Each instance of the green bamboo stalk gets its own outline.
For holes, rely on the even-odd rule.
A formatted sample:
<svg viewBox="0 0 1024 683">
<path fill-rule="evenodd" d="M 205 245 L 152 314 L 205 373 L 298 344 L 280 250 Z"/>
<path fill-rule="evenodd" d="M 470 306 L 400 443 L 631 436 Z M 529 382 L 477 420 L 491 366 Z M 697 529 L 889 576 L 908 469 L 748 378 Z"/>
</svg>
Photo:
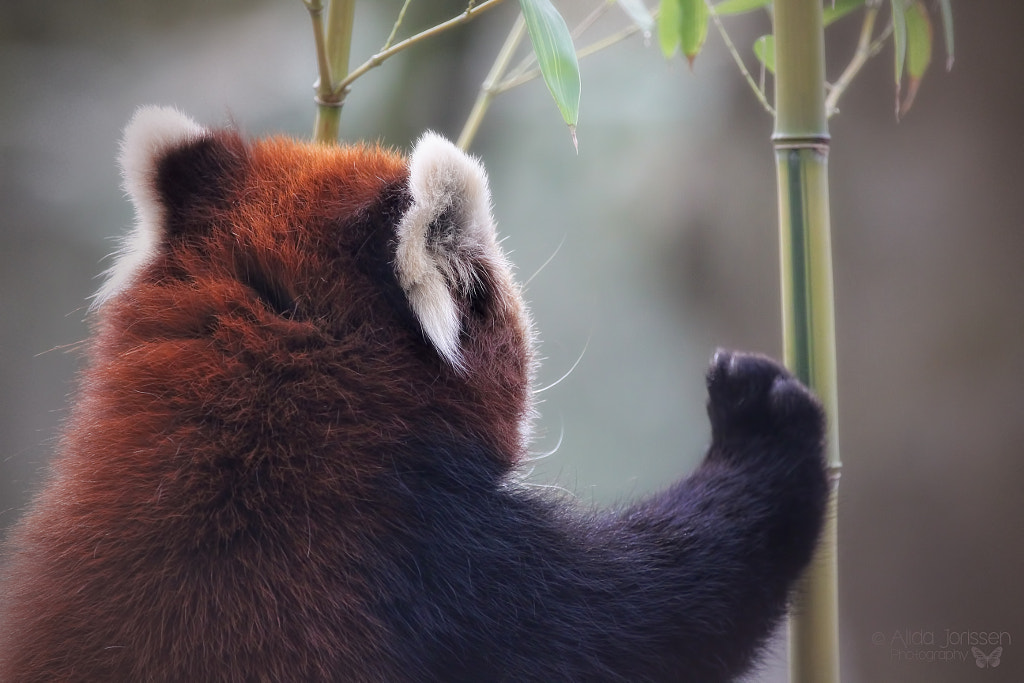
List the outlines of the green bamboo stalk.
<svg viewBox="0 0 1024 683">
<path fill-rule="evenodd" d="M 831 488 L 826 524 L 817 554 L 801 582 L 790 621 L 790 670 L 792 683 L 824 683 L 839 682 L 836 508 L 840 467 L 838 440 L 836 363 L 827 166 L 829 143 L 825 102 L 824 36 L 821 0 L 774 0 L 776 83 L 776 125 L 772 138 L 777 160 L 784 350 L 786 365 L 818 394 L 829 416 L 828 461 Z"/>
<path fill-rule="evenodd" d="M 339 85 L 349 73 L 349 59 L 354 20 L 355 0 L 330 0 L 327 15 L 326 26 L 320 28 L 314 15 L 314 30 L 322 30 L 327 64 L 330 70 L 325 74 L 322 65 L 319 85 L 316 94 L 317 113 L 314 128 L 314 141 L 329 144 L 338 141 L 340 128 L 341 108 L 348 90 Z M 318 44 L 321 36 L 317 36 Z"/>
</svg>

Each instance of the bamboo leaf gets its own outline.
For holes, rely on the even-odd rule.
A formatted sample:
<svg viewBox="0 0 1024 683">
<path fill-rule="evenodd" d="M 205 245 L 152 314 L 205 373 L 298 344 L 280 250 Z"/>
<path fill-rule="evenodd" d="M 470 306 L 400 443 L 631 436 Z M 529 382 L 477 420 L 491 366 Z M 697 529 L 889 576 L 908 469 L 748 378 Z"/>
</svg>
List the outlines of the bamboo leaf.
<svg viewBox="0 0 1024 683">
<path fill-rule="evenodd" d="M 929 67 L 932 58 L 933 38 L 933 31 L 931 21 L 926 8 L 920 0 L 916 0 L 913 4 L 908 7 L 905 15 L 907 32 L 907 48 L 906 69 L 908 77 L 907 93 L 900 107 L 900 116 L 904 116 L 911 108 L 922 78 Z"/>
<path fill-rule="evenodd" d="M 892 21 L 895 59 L 896 111 L 899 117 L 900 106 L 902 77 L 906 58 L 906 44 L 907 32 L 904 0 L 890 0 Z"/>
<path fill-rule="evenodd" d="M 620 7 L 641 30 L 646 38 L 650 36 L 655 27 L 655 20 L 644 4 L 641 0 L 617 0 Z"/>
<path fill-rule="evenodd" d="M 944 39 L 947 57 L 946 66 L 947 71 L 952 69 L 954 59 L 954 45 L 953 22 L 951 6 L 950 0 L 938 0 L 944 31 Z"/>
<path fill-rule="evenodd" d="M 657 22 L 659 44 L 663 54 L 667 58 L 673 57 L 680 43 L 681 37 L 680 33 L 681 9 L 681 0 L 660 0 Z"/>
<path fill-rule="evenodd" d="M 834 0 L 836 1 L 832 4 L 823 8 L 823 25 L 827 27 L 831 24 L 862 6 L 865 4 L 865 0 Z"/>
<path fill-rule="evenodd" d="M 699 53 L 706 39 L 710 14 L 705 0 L 681 0 L 681 22 L 680 29 L 682 50 L 692 68 L 694 60 Z"/>
<path fill-rule="evenodd" d="M 571 36 L 564 20 L 549 0 L 519 0 L 522 12 L 542 76 L 572 134 L 574 146 L 576 142 L 575 130 L 578 120 L 581 86 L 578 62 Z"/>
<path fill-rule="evenodd" d="M 753 44 L 753 50 L 757 58 L 768 71 L 773 74 L 775 73 L 775 59 L 774 36 L 770 34 L 759 37 Z"/>
<path fill-rule="evenodd" d="M 769 5 L 772 0 L 724 0 L 713 6 L 714 11 L 718 16 L 723 16 L 741 14 L 753 11 Z"/>
<path fill-rule="evenodd" d="M 917 0 L 907 9 L 906 15 L 907 37 L 907 55 L 906 70 L 911 79 L 922 77 L 930 64 L 932 56 L 933 32 L 928 12 L 921 1 Z"/>
</svg>

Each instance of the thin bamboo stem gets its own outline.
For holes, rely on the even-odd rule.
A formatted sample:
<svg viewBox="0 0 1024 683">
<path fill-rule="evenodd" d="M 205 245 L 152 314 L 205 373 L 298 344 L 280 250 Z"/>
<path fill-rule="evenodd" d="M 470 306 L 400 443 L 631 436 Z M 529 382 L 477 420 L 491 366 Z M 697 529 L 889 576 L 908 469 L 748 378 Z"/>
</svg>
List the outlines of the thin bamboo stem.
<svg viewBox="0 0 1024 683">
<path fill-rule="evenodd" d="M 829 147 L 824 84 L 824 35 L 821 0 L 774 0 L 776 83 L 776 123 L 773 138 L 777 162 L 784 347 L 785 360 L 790 369 L 816 392 L 829 415 L 828 462 L 831 488 L 825 527 L 817 554 L 801 581 L 790 622 L 790 667 L 792 683 L 828 683 L 839 682 L 836 508 L 840 467 L 838 436 L 835 338 L 827 164 Z"/>
<path fill-rule="evenodd" d="M 608 48 L 634 35 L 642 30 L 641 27 L 635 24 L 631 24 L 618 31 L 585 46 L 581 48 L 577 51 L 577 60 L 582 59 Z M 539 68 L 537 71 L 539 75 Z"/>
<path fill-rule="evenodd" d="M 403 21 L 407 10 L 412 0 L 405 0 L 401 8 L 391 31 L 381 50 L 386 50 L 390 48 Z"/>
<path fill-rule="evenodd" d="M 508 67 L 512 57 L 520 43 L 525 33 L 525 20 L 520 12 L 483 83 L 477 98 L 456 143 L 460 149 L 468 150 L 491 103 L 497 92 L 496 88 Z"/>
<path fill-rule="evenodd" d="M 878 38 L 873 40 L 874 29 L 879 9 L 877 4 L 868 4 L 865 11 L 857 47 L 853 56 L 842 73 L 832 86 L 825 103 L 826 111 L 829 117 L 838 111 L 837 105 L 840 98 L 869 59 L 879 52 L 893 29 L 891 24 L 884 29 Z"/>
<path fill-rule="evenodd" d="M 534 51 L 531 51 L 522 58 L 518 64 L 509 71 L 507 77 L 501 85 L 496 86 L 497 90 L 495 95 L 533 80 L 541 75 L 540 68 L 529 68 L 537 62 L 537 57 Z M 610 10 L 614 2 L 605 2 L 600 4 L 575 27 L 570 34 L 574 42 L 580 38 L 594 23 Z M 577 60 L 581 53 L 577 50 Z"/>
<path fill-rule="evenodd" d="M 488 0 L 478 5 L 471 4 L 465 11 L 449 20 L 421 32 L 376 53 L 338 82 L 336 88 L 340 91 L 346 90 L 355 80 L 393 56 L 425 40 L 471 20 L 480 14 L 500 4 L 504 0 Z"/>
<path fill-rule="evenodd" d="M 759 86 L 754 80 L 735 46 L 724 27 L 723 23 L 708 0 L 709 14 L 729 52 L 748 85 L 752 90 L 764 109 L 771 115 L 775 116 L 775 110 L 768 101 L 764 91 L 763 86 Z"/>
<path fill-rule="evenodd" d="M 577 50 L 576 55 L 578 60 L 582 60 L 614 45 L 640 32 L 640 27 L 633 24 L 583 47 Z M 501 81 L 493 86 L 492 91 L 495 96 L 525 84 L 542 76 L 541 70 L 537 67 L 530 69 L 522 69 L 525 59 Z"/>
</svg>

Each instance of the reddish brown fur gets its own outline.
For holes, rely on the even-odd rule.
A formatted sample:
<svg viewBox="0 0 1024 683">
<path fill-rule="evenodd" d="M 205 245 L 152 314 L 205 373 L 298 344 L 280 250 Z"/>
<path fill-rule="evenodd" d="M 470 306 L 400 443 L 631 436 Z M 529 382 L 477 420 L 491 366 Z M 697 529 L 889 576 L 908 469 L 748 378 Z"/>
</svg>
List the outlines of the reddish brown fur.
<svg viewBox="0 0 1024 683">
<path fill-rule="evenodd" d="M 385 303 L 380 273 L 366 269 L 360 251 L 370 249 L 385 257 L 405 201 L 406 160 L 382 149 L 305 146 L 278 139 L 248 144 L 232 133 L 219 132 L 211 156 L 230 181 L 170 213 L 169 244 L 129 287 L 100 308 L 76 407 L 70 420 L 49 483 L 10 542 L 12 554 L 5 590 L 6 614 L 0 622 L 0 679 L 54 681 L 202 680 L 211 671 L 228 671 L 237 680 L 272 680 L 385 679 L 395 673 L 379 670 L 383 647 L 358 577 L 373 568 L 372 539 L 387 529 L 393 501 L 374 485 L 376 473 L 394 467 L 395 445 L 440 426 L 478 438 L 510 468 L 522 454 L 519 424 L 528 410 L 528 343 L 514 311 L 464 318 L 464 358 L 475 373 L 463 376 L 441 361 L 399 308 Z M 291 316 L 274 315 L 246 284 L 247 271 L 263 273 L 257 287 L 268 288 L 295 307 Z M 289 651 L 288 642 L 329 641 L 329 646 Z"/>
</svg>

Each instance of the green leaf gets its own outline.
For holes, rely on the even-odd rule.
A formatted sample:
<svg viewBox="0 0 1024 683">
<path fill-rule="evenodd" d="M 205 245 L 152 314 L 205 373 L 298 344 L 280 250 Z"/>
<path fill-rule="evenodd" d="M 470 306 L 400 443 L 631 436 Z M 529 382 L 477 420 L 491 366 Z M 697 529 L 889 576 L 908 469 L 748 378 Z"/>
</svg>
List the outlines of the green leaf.
<svg viewBox="0 0 1024 683">
<path fill-rule="evenodd" d="M 906 16 L 907 40 L 907 53 L 906 70 L 911 79 L 921 79 L 931 62 L 933 37 L 932 32 L 932 25 L 927 10 L 920 0 L 918 0 L 907 8 Z"/>
<path fill-rule="evenodd" d="M 660 0 L 657 22 L 659 44 L 663 54 L 667 58 L 673 57 L 680 43 L 681 37 L 680 33 L 681 9 L 681 0 Z"/>
<path fill-rule="evenodd" d="M 581 86 L 578 62 L 571 36 L 563 18 L 549 0 L 519 0 L 525 22 L 542 75 L 565 121 L 569 125 L 575 145 L 575 130 L 578 120 Z"/>
<path fill-rule="evenodd" d="M 693 61 L 699 53 L 707 37 L 710 14 L 705 0 L 681 0 L 681 19 L 680 30 L 682 50 L 692 68 Z"/>
<path fill-rule="evenodd" d="M 865 4 L 865 0 L 837 0 L 832 4 L 823 8 L 823 22 L 824 26 L 828 26 L 843 17 L 857 9 Z"/>
<path fill-rule="evenodd" d="M 772 34 L 760 36 L 753 44 L 753 50 L 757 58 L 768 71 L 773 74 L 775 73 L 775 60 L 774 37 Z"/>
<path fill-rule="evenodd" d="M 906 115 L 912 105 L 922 78 L 930 64 L 932 56 L 933 33 L 931 21 L 926 8 L 920 0 L 916 0 L 906 10 L 907 47 L 906 70 L 909 78 L 908 82 L 907 93 L 900 107 L 900 116 Z"/>
<path fill-rule="evenodd" d="M 769 5 L 772 0 L 724 0 L 713 6 L 714 11 L 718 16 L 723 16 L 741 14 L 753 11 Z"/>
<path fill-rule="evenodd" d="M 906 56 L 906 41 L 907 33 L 904 0 L 890 0 L 893 30 L 895 61 L 894 65 L 896 90 L 896 109 L 898 117 L 900 106 L 900 91 Z"/>
<path fill-rule="evenodd" d="M 950 0 L 938 0 L 944 31 L 944 39 L 947 57 L 946 66 L 947 71 L 952 68 L 954 60 L 954 45 L 953 20 Z"/>
<path fill-rule="evenodd" d="M 643 0 L 617 0 L 620 7 L 641 30 L 646 38 L 650 36 L 655 27 L 655 20 L 642 1 Z"/>
</svg>

